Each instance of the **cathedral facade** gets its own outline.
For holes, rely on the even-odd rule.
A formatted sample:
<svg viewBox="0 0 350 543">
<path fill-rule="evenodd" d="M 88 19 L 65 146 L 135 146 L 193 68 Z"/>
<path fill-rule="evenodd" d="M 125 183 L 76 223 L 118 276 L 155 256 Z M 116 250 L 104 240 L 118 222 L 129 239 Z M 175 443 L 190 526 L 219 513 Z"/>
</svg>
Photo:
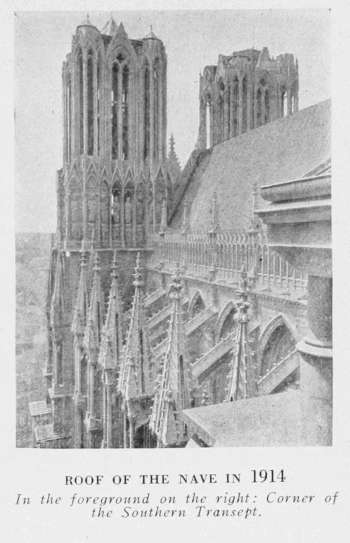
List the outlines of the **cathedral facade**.
<svg viewBox="0 0 350 543">
<path fill-rule="evenodd" d="M 298 390 L 300 358 L 296 346 L 307 330 L 307 276 L 267 244 L 267 231 L 255 211 L 261 202 L 260 186 L 292 178 L 323 179 L 330 175 L 329 155 L 329 107 L 327 102 L 298 112 L 298 65 L 290 53 L 271 58 L 267 49 L 243 51 L 220 57 L 217 66 L 206 66 L 200 80 L 200 115 L 198 143 L 181 171 L 172 139 L 167 153 L 166 54 L 164 45 L 152 31 L 142 39 L 130 39 L 123 26 L 111 19 L 101 32 L 87 20 L 76 29 L 71 50 L 63 64 L 64 145 L 63 166 L 57 177 L 57 234 L 52 248 L 47 300 L 48 358 L 45 373 L 48 391 L 46 401 L 32 403 L 34 446 L 89 448 L 180 447 L 192 442 L 205 446 L 212 443 L 193 414 L 197 409 L 252 400 Z"/>
</svg>

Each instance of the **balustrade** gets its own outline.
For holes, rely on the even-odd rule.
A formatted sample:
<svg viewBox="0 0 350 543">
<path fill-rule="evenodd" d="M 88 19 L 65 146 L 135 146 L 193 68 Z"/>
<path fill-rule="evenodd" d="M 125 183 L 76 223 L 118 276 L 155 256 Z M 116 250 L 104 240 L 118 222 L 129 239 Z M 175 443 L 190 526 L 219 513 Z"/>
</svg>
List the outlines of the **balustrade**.
<svg viewBox="0 0 350 543">
<path fill-rule="evenodd" d="M 184 266 L 187 275 L 206 277 L 214 273 L 214 277 L 217 282 L 230 283 L 238 283 L 243 266 L 247 269 L 256 287 L 267 290 L 278 289 L 280 294 L 287 295 L 293 292 L 303 294 L 306 289 L 306 276 L 301 272 L 293 268 L 276 252 L 270 249 L 257 233 L 225 231 L 220 231 L 211 236 L 204 232 L 193 232 L 185 234 L 168 232 L 162 237 L 154 238 L 153 243 L 154 251 L 149 264 L 155 266 L 161 264 L 170 267 L 178 262 Z"/>
</svg>

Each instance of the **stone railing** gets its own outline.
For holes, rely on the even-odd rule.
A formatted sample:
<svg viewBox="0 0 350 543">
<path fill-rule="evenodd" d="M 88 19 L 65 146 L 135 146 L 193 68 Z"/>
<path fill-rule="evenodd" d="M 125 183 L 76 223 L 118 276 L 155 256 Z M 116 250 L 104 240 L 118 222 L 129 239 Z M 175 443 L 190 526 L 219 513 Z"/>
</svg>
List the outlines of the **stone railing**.
<svg viewBox="0 0 350 543">
<path fill-rule="evenodd" d="M 181 266 L 185 275 L 199 277 L 221 283 L 238 284 L 243 266 L 247 270 L 253 283 L 256 288 L 262 288 L 268 291 L 277 289 L 280 294 L 288 295 L 294 293 L 304 294 L 306 287 L 306 276 L 289 265 L 280 255 L 269 248 L 262 238 L 262 234 L 255 232 L 241 232 L 220 231 L 215 233 L 189 233 L 185 234 L 168 232 L 154 240 L 154 252 L 148 264 L 152 267 L 172 268 L 177 261 Z"/>
</svg>

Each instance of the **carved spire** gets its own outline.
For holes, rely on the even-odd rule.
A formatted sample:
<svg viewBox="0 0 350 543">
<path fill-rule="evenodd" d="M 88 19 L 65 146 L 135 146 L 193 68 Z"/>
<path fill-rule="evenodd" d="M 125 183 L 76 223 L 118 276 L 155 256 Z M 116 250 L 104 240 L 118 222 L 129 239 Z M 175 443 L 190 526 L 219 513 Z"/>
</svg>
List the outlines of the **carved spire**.
<svg viewBox="0 0 350 543">
<path fill-rule="evenodd" d="M 101 285 L 101 279 L 100 274 L 101 270 L 100 265 L 100 261 L 97 251 L 95 254 L 93 269 L 93 280 L 86 327 L 84 335 L 84 346 L 89 356 L 90 361 L 94 366 L 97 362 L 97 356 L 100 344 L 104 310 L 104 297 Z"/>
<path fill-rule="evenodd" d="M 109 19 L 105 25 L 102 29 L 101 33 L 107 35 L 113 36 L 116 32 L 118 27 L 112 15 L 113 14 L 111 14 Z"/>
<path fill-rule="evenodd" d="M 125 30 L 124 26 L 122 22 L 121 21 L 117 29 L 116 34 L 118 37 L 123 38 L 127 38 L 127 34 Z"/>
<path fill-rule="evenodd" d="M 83 20 L 82 25 L 91 26 L 91 22 L 90 19 L 89 14 L 87 11 L 84 21 Z"/>
<path fill-rule="evenodd" d="M 232 364 L 232 370 L 229 379 L 229 384 L 227 401 L 233 401 L 241 399 L 245 399 L 248 397 L 247 378 L 247 372 L 248 368 L 251 364 L 251 355 L 248 337 L 248 321 L 249 323 L 248 310 L 250 306 L 248 299 L 248 281 L 246 269 L 243 267 L 241 274 L 241 287 L 239 291 L 240 300 L 237 304 L 238 308 L 238 328 L 234 348 L 234 352 Z"/>
<path fill-rule="evenodd" d="M 122 349 L 122 306 L 118 283 L 117 260 L 117 253 L 115 250 L 111 271 L 112 278 L 108 306 L 105 323 L 103 327 L 99 357 L 98 361 L 99 363 L 105 371 L 110 370 L 118 371 L 121 359 Z"/>
<path fill-rule="evenodd" d="M 137 257 L 133 284 L 135 288 L 131 312 L 131 316 L 125 346 L 122 357 L 118 385 L 118 389 L 122 396 L 126 410 L 130 411 L 130 401 L 137 399 L 150 394 L 150 386 L 151 374 L 150 363 L 151 365 L 148 333 L 146 326 L 145 312 L 144 307 L 143 282 L 140 263 L 140 255 L 138 252 Z"/>
<path fill-rule="evenodd" d="M 85 249 L 84 243 L 82 243 L 81 258 L 80 270 L 80 274 L 77 297 L 75 306 L 73 314 L 72 325 L 72 331 L 75 336 L 83 338 L 84 331 L 86 323 L 88 308 L 88 285 L 87 262 L 87 253 Z"/>
<path fill-rule="evenodd" d="M 167 160 L 168 170 L 173 184 L 176 184 L 181 174 L 181 166 L 177 155 L 175 149 L 175 139 L 172 133 L 169 140 L 169 151 Z"/>
<path fill-rule="evenodd" d="M 151 24 L 150 27 L 150 32 L 143 38 L 146 39 L 158 39 L 156 35 L 154 34 L 153 29 Z"/>
<path fill-rule="evenodd" d="M 157 437 L 159 447 L 180 444 L 185 440 L 185 428 L 179 417 L 181 410 L 190 407 L 190 393 L 191 379 L 190 368 L 185 359 L 184 331 L 181 304 L 182 280 L 178 263 L 171 283 L 169 296 L 172 300 L 172 313 L 170 322 L 166 349 L 159 379 L 156 387 L 150 423 L 150 429 Z"/>
<path fill-rule="evenodd" d="M 171 133 L 169 140 L 169 148 L 170 146 L 169 156 L 175 153 L 175 141 L 173 133 Z"/>
</svg>

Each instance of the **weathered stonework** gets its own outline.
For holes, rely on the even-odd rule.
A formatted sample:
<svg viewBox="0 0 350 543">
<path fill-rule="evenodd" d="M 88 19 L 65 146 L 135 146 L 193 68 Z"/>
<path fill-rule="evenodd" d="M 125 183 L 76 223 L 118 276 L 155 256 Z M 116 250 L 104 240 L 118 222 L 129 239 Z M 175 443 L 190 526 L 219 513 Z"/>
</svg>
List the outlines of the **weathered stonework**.
<svg viewBox="0 0 350 543">
<path fill-rule="evenodd" d="M 166 154 L 166 55 L 163 43 L 152 33 L 140 40 L 129 39 L 122 24 L 117 26 L 112 19 L 102 32 L 87 21 L 76 29 L 71 50 L 63 65 L 64 141 L 63 167 L 57 174 L 57 237 L 51 260 L 47 307 L 49 340 L 49 355 L 46 378 L 49 390 L 53 437 L 36 445 L 98 448 L 184 446 L 192 433 L 203 444 L 219 443 L 197 421 L 194 408 L 230 412 L 225 403 L 249 402 L 263 410 L 265 398 L 287 391 L 291 404 L 299 384 L 300 357 L 295 346 L 308 332 L 306 275 L 292 263 L 288 252 L 285 258 L 268 246 L 267 233 L 254 212 L 262 180 L 305 175 L 329 160 L 327 139 L 322 133 L 328 109 L 325 104 L 293 115 L 298 109 L 298 68 L 291 54 L 270 59 L 267 49 L 240 51 L 229 57 L 220 56 L 217 67 L 206 67 L 200 83 L 200 121 L 198 146 L 181 172 L 171 137 L 170 154 Z M 319 143 L 308 153 L 304 145 L 319 134 Z M 300 151 L 290 148 L 290 138 L 299 138 Z M 210 131 L 206 122 L 205 107 L 210 106 Z"/>
</svg>

